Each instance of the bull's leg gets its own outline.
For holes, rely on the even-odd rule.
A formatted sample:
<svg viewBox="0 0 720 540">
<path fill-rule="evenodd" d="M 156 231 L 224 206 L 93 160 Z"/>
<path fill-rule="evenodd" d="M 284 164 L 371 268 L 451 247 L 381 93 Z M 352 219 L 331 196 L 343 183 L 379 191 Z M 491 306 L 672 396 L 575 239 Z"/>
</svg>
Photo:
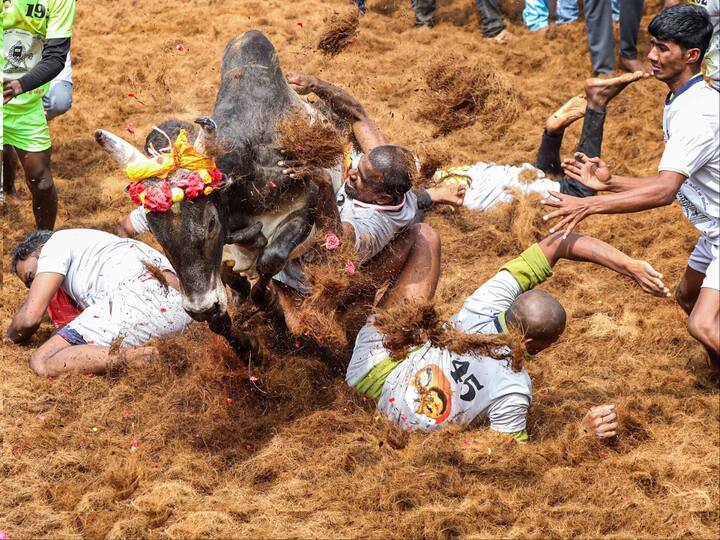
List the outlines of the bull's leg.
<svg viewBox="0 0 720 540">
<path fill-rule="evenodd" d="M 292 212 L 278 228 L 271 244 L 264 249 L 257 261 L 256 268 L 260 278 L 251 291 L 251 300 L 266 310 L 274 307 L 276 296 L 269 286 L 271 278 L 283 269 L 287 262 L 290 255 L 308 236 L 312 229 L 315 217 L 315 209 L 313 204 L 311 207 Z"/>
<path fill-rule="evenodd" d="M 244 276 L 243 276 L 233 271 L 234 261 L 223 261 L 221 268 L 221 278 L 224 284 L 230 287 L 232 294 L 233 302 L 236 307 L 239 307 L 249 296 L 251 289 L 249 280 Z"/>
<path fill-rule="evenodd" d="M 236 330 L 233 326 L 230 316 L 227 312 L 222 315 L 214 318 L 208 323 L 211 330 L 225 338 L 236 353 L 243 361 L 247 363 L 254 358 L 259 359 L 259 345 L 257 339 L 249 333 Z"/>
</svg>

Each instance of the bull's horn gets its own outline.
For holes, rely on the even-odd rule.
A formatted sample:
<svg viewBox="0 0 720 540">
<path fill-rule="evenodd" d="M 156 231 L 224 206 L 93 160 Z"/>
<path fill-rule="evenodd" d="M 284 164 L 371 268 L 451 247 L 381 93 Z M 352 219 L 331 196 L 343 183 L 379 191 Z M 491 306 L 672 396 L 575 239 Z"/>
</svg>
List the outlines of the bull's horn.
<svg viewBox="0 0 720 540">
<path fill-rule="evenodd" d="M 195 123 L 199 125 L 201 128 L 199 133 L 195 140 L 194 147 L 199 153 L 206 154 L 208 150 L 215 146 L 217 131 L 217 126 L 215 122 L 212 118 L 206 116 L 202 116 L 195 119 Z"/>
<path fill-rule="evenodd" d="M 127 167 L 134 164 L 147 159 L 141 152 L 128 142 L 113 134 L 104 130 L 96 130 L 94 135 L 97 142 L 115 161 L 123 167 Z"/>
</svg>

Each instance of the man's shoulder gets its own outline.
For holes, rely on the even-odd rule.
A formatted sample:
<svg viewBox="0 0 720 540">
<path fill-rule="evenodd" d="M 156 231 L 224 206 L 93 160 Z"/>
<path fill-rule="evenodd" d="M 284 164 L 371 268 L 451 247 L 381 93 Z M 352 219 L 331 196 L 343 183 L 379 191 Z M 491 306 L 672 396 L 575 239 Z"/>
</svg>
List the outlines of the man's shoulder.
<svg viewBox="0 0 720 540">
<path fill-rule="evenodd" d="M 676 101 L 666 108 L 666 114 L 671 136 L 673 132 L 685 127 L 697 133 L 704 128 L 716 134 L 720 126 L 720 95 L 706 84 L 696 85 L 697 86 L 677 97 Z"/>
</svg>

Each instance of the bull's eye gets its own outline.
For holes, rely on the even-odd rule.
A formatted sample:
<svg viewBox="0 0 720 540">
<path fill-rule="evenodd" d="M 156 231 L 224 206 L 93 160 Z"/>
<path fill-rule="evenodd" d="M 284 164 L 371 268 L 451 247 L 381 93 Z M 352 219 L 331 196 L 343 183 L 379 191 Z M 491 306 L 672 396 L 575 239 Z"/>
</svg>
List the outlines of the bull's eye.
<svg viewBox="0 0 720 540">
<path fill-rule="evenodd" d="M 215 229 L 216 225 L 216 221 L 215 217 L 211 217 L 209 222 L 208 225 L 208 229 L 209 231 L 213 231 Z"/>
</svg>

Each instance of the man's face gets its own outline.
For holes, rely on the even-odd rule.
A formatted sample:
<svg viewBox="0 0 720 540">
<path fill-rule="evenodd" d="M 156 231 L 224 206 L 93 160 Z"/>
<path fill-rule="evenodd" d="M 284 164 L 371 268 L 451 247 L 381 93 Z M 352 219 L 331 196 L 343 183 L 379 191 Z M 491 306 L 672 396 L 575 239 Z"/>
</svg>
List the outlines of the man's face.
<svg viewBox="0 0 720 540">
<path fill-rule="evenodd" d="M 696 62 L 700 50 L 696 49 L 684 50 L 681 46 L 674 42 L 670 41 L 662 41 L 655 38 L 650 38 L 651 48 L 648 55 L 654 77 L 662 81 L 669 81 L 677 78 L 685 69 L 688 65 L 693 63 L 692 58 L 694 57 Z"/>
<path fill-rule="evenodd" d="M 16 267 L 16 272 L 18 276 L 28 289 L 30 287 L 37 271 L 38 255 L 34 254 L 29 256 L 26 260 L 19 260 Z"/>
<path fill-rule="evenodd" d="M 350 170 L 348 174 L 348 179 L 346 185 L 346 191 L 350 197 L 369 204 L 389 204 L 390 197 L 384 193 L 383 177 L 382 173 L 373 166 L 367 155 L 363 155 L 358 163 L 357 167 Z"/>
</svg>

